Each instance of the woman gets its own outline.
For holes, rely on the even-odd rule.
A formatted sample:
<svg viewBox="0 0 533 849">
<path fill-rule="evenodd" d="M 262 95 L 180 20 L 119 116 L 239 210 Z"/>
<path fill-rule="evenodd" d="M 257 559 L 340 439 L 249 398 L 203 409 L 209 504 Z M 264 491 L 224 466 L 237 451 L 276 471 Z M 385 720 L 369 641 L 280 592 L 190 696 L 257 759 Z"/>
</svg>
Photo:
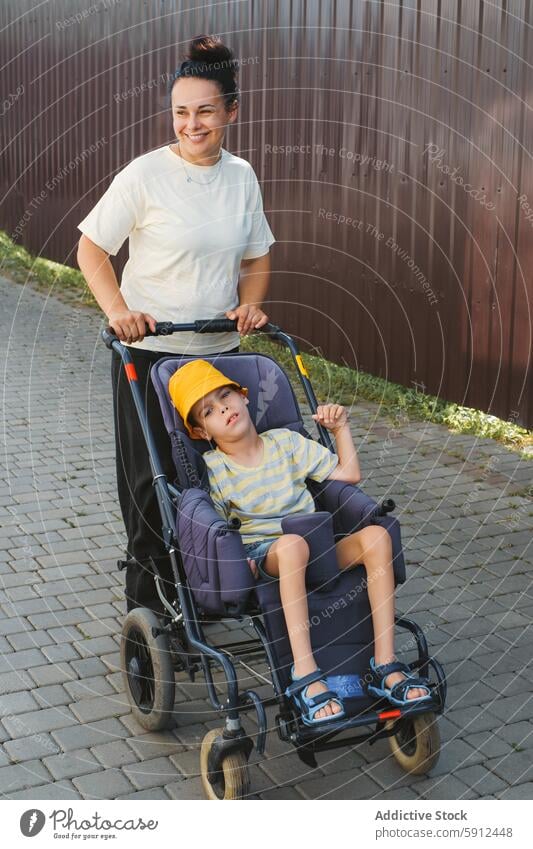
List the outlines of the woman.
<svg viewBox="0 0 533 849">
<path fill-rule="evenodd" d="M 262 308 L 268 288 L 270 270 L 269 247 L 275 241 L 264 215 L 260 188 L 251 165 L 222 148 L 226 127 L 236 121 L 238 112 L 237 65 L 230 50 L 216 37 L 200 36 L 191 41 L 186 59 L 173 77 L 171 92 L 172 115 L 176 143 L 160 147 L 133 160 L 116 175 L 107 191 L 79 226 L 82 233 L 76 258 L 89 286 L 118 338 L 130 349 L 165 473 L 170 481 L 176 478 L 169 441 L 149 374 L 151 365 L 163 356 L 181 354 L 210 355 L 238 350 L 239 338 L 269 321 Z M 128 608 L 147 601 L 137 583 L 142 570 L 150 567 L 150 558 L 168 575 L 168 563 L 161 533 L 161 518 L 154 492 L 146 447 L 120 357 L 113 351 L 112 366 L 118 493 L 128 539 L 127 555 L 137 562 L 129 565 L 127 583 Z M 146 326 L 153 330 L 156 321 L 182 322 L 222 316 L 237 320 L 237 332 L 197 335 L 190 333 L 145 338 Z M 108 256 L 117 252 L 129 237 L 129 259 L 123 272 L 120 288 Z"/>
</svg>

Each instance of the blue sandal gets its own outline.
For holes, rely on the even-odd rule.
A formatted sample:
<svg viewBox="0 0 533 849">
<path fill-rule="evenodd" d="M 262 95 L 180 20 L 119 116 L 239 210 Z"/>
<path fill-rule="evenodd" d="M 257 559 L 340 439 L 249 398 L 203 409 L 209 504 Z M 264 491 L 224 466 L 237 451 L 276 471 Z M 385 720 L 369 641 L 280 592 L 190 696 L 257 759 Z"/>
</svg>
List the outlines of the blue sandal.
<svg viewBox="0 0 533 849">
<path fill-rule="evenodd" d="M 337 720 L 345 716 L 344 706 L 341 699 L 331 689 L 313 696 L 307 696 L 307 685 L 320 681 L 327 687 L 327 683 L 320 669 L 300 678 L 294 677 L 294 665 L 291 671 L 292 682 L 285 691 L 285 695 L 291 698 L 300 710 L 303 723 L 309 726 L 317 726 L 332 720 Z M 342 710 L 328 716 L 315 719 L 315 714 L 331 701 L 336 702 Z"/>
<path fill-rule="evenodd" d="M 377 666 L 373 656 L 370 661 L 370 667 L 369 671 L 370 679 L 366 686 L 367 693 L 381 698 L 385 698 L 395 706 L 403 707 L 432 699 L 428 679 L 416 676 L 406 664 L 397 661 Z M 385 687 L 385 680 L 390 674 L 398 671 L 407 677 L 403 680 L 398 682 L 391 687 Z M 427 690 L 425 695 L 414 698 L 407 698 L 407 691 L 411 688 L 418 688 Z"/>
</svg>

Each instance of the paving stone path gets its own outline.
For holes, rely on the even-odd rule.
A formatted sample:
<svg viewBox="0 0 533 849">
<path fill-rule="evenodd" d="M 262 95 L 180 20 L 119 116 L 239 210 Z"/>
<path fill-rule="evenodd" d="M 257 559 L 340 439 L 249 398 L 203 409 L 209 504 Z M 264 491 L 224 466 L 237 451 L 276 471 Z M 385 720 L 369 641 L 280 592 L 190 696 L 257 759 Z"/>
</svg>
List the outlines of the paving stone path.
<svg viewBox="0 0 533 849">
<path fill-rule="evenodd" d="M 209 728 L 221 725 L 206 698 L 205 686 L 178 674 L 174 729 L 163 733 L 148 733 L 132 719 L 123 686 L 119 661 L 119 636 L 125 608 L 116 560 L 122 555 L 125 538 L 116 496 L 109 353 L 99 340 L 100 314 L 0 279 L 0 315 L 4 365 L 0 516 L 0 794 L 9 799 L 203 798 L 199 770 L 199 743 Z M 254 798 L 440 799 L 533 798 L 533 668 L 531 664 L 533 593 L 531 561 L 532 463 L 490 440 L 452 434 L 438 425 L 390 422 L 374 404 L 360 404 L 353 413 L 353 429 L 360 451 L 365 489 L 371 496 L 396 498 L 407 553 L 408 581 L 398 590 L 397 610 L 415 619 L 426 631 L 432 652 L 445 666 L 449 680 L 448 708 L 440 721 L 443 752 L 430 777 L 406 775 L 396 764 L 385 741 L 320 754 L 318 769 L 305 767 L 271 730 L 264 759 L 252 754 L 251 775 Z M 212 626 L 213 639 L 233 628 L 222 623 Z M 270 691 L 249 673 L 245 672 L 260 693 Z"/>
</svg>

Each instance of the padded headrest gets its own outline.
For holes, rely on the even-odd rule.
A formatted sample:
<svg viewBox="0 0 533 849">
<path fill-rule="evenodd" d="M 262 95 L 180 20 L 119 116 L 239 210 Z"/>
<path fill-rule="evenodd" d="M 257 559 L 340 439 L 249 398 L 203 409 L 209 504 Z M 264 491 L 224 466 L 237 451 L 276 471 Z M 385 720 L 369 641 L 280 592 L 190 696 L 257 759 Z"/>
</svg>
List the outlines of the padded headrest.
<svg viewBox="0 0 533 849">
<path fill-rule="evenodd" d="M 200 357 L 214 365 L 232 380 L 248 388 L 249 407 L 250 415 L 259 433 L 270 429 L 283 427 L 304 432 L 303 423 L 294 392 L 289 380 L 282 368 L 269 356 L 252 353 L 239 353 Z M 178 368 L 197 357 L 164 357 L 153 365 L 151 371 L 151 378 L 159 399 L 166 428 L 170 434 L 176 430 L 186 433 L 184 425 L 168 394 L 168 384 L 171 377 Z M 212 446 L 201 440 L 194 440 L 194 445 L 202 452 Z"/>
</svg>

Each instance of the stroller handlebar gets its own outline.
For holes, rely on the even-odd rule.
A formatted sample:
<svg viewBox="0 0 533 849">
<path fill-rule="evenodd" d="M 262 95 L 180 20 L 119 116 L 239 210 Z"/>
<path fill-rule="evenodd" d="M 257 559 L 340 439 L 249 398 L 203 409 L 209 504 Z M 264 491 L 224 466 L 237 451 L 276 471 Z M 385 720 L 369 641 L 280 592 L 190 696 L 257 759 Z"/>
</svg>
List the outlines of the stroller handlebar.
<svg viewBox="0 0 533 849">
<path fill-rule="evenodd" d="M 237 320 L 222 318 L 212 318 L 214 319 L 195 320 L 194 322 L 177 324 L 169 321 L 155 323 L 155 332 L 152 332 L 147 325 L 146 328 L 145 337 L 152 336 L 166 336 L 178 332 L 210 333 L 233 332 L 237 330 Z M 102 338 L 107 347 L 111 348 L 114 342 L 118 341 L 112 327 L 108 326 L 102 333 Z M 276 334 L 281 332 L 279 327 L 271 323 L 268 323 L 262 327 L 256 329 L 256 332 L 264 332 L 272 334 Z"/>
<path fill-rule="evenodd" d="M 237 331 L 237 321 L 225 318 L 213 318 L 211 319 L 197 320 L 189 323 L 157 322 L 153 333 L 147 325 L 145 336 L 166 336 L 178 332 L 209 333 Z M 307 372 L 301 358 L 297 345 L 290 335 L 274 324 L 269 322 L 255 331 L 269 335 L 289 348 L 294 363 L 311 411 L 315 414 L 318 403 Z M 131 362 L 131 356 L 128 351 L 128 347 L 121 344 L 112 327 L 108 326 L 101 333 L 101 337 L 107 347 L 117 351 L 125 364 Z M 323 425 L 317 424 L 320 441 L 324 446 L 333 451 L 333 442 L 330 434 Z"/>
<path fill-rule="evenodd" d="M 198 333 L 212 333 L 235 332 L 237 329 L 237 320 L 225 318 L 212 318 L 214 319 L 196 320 L 189 324 L 175 324 L 171 322 L 162 322 L 156 323 L 156 332 L 154 333 L 148 329 L 145 336 L 156 335 L 165 335 L 186 330 L 192 331 Z M 280 328 L 268 322 L 267 324 L 256 330 L 270 332 L 278 332 Z"/>
</svg>

